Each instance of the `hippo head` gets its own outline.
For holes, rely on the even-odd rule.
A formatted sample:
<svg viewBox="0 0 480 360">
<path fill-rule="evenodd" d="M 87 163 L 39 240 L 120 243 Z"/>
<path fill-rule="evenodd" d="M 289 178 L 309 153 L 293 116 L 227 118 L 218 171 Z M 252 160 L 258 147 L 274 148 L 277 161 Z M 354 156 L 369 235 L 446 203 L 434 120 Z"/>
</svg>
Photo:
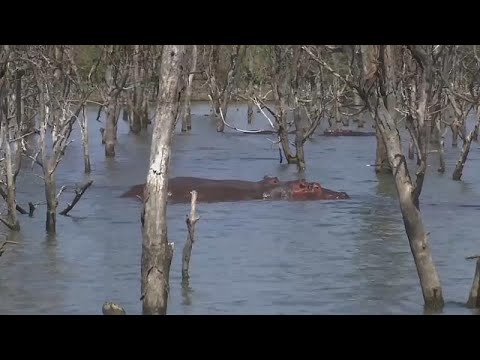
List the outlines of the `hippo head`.
<svg viewBox="0 0 480 360">
<path fill-rule="evenodd" d="M 315 182 L 308 182 L 303 179 L 292 183 L 290 185 L 292 193 L 292 200 L 308 200 L 323 199 L 323 189 L 319 183 Z"/>
<path fill-rule="evenodd" d="M 277 178 L 279 177 L 267 176 L 268 175 L 264 176 L 262 180 L 260 181 L 262 185 L 271 186 L 276 186 L 280 184 L 280 180 Z"/>
</svg>

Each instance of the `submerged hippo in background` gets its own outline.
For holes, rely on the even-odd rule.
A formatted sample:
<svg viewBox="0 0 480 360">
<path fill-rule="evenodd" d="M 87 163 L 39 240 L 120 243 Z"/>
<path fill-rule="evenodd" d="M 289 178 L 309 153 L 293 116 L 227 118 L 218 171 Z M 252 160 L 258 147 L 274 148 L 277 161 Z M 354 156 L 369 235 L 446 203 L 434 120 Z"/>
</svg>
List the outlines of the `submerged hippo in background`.
<svg viewBox="0 0 480 360">
<path fill-rule="evenodd" d="M 337 192 L 326 188 L 322 188 L 320 184 L 316 182 L 307 182 L 303 179 L 297 181 L 293 181 L 281 186 L 271 189 L 263 194 L 263 199 L 300 201 L 311 200 L 327 200 L 350 199 L 349 195 L 344 192 Z"/>
<path fill-rule="evenodd" d="M 324 135 L 327 136 L 375 136 L 375 132 L 357 131 L 352 130 L 348 129 L 328 129 L 324 131 Z"/>
<path fill-rule="evenodd" d="M 253 181 L 229 179 L 213 179 L 193 177 L 176 177 L 169 179 L 168 185 L 169 197 L 169 202 L 173 203 L 182 202 L 189 202 L 191 199 L 191 190 L 197 190 L 197 202 L 209 202 L 232 201 L 263 199 L 263 193 L 281 184 L 280 180 L 277 177 L 265 176 L 260 181 Z M 145 184 L 139 184 L 131 187 L 128 191 L 121 195 L 122 198 L 131 197 L 143 199 Z"/>
</svg>

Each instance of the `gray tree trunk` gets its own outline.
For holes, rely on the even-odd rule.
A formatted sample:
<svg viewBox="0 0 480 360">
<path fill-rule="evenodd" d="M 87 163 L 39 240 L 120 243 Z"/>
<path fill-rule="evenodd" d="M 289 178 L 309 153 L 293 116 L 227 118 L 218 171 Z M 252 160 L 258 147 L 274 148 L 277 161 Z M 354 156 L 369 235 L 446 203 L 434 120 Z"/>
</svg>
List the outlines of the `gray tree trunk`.
<svg viewBox="0 0 480 360">
<path fill-rule="evenodd" d="M 182 124 L 181 131 L 184 132 L 191 130 L 192 126 L 191 125 L 191 100 L 192 94 L 194 73 L 196 72 L 197 58 L 197 46 L 192 44 L 191 49 L 191 53 L 190 62 L 191 60 L 190 69 L 190 73 L 188 76 L 185 93 L 184 102 L 184 107 L 182 119 Z"/>
<path fill-rule="evenodd" d="M 179 105 L 178 100 L 180 93 L 179 85 L 181 74 L 181 66 L 186 47 L 182 45 L 164 45 L 161 65 L 159 95 L 155 117 L 155 125 L 152 140 L 149 170 L 146 183 L 144 217 L 141 276 L 143 307 L 143 314 L 152 314 L 165 315 L 167 311 L 170 266 L 173 255 L 173 244 L 168 244 L 167 233 L 167 221 L 166 217 L 168 193 L 168 183 L 172 138 Z"/>
</svg>

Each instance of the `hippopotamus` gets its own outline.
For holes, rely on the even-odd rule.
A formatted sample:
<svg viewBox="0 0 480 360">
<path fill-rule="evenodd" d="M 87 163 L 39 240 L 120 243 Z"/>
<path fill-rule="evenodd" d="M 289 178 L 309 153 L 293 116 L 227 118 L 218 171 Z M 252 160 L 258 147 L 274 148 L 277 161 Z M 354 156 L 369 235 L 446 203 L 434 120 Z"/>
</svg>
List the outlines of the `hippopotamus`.
<svg viewBox="0 0 480 360">
<path fill-rule="evenodd" d="M 375 132 L 357 131 L 352 130 L 348 129 L 328 129 L 324 131 L 324 135 L 327 136 L 375 136 Z"/>
<path fill-rule="evenodd" d="M 193 177 L 176 177 L 169 179 L 168 188 L 169 196 L 168 203 L 187 203 L 191 201 L 191 190 L 197 191 L 197 202 L 219 202 L 242 201 L 268 199 L 281 200 L 316 200 L 347 199 L 351 198 L 346 193 L 342 192 L 338 192 L 324 188 L 317 182 L 308 182 L 304 179 L 281 182 L 277 177 L 265 176 L 260 181 L 253 181 L 226 179 L 223 180 Z M 128 191 L 121 195 L 121 197 L 135 197 L 143 201 L 145 184 L 132 186 Z"/>
<path fill-rule="evenodd" d="M 260 181 L 253 181 L 229 179 L 213 179 L 193 177 L 176 177 L 169 179 L 168 185 L 169 199 L 169 203 L 180 203 L 189 202 L 191 198 L 191 190 L 197 190 L 197 202 L 209 202 L 232 201 L 263 199 L 263 193 L 281 184 L 280 180 L 277 177 L 265 176 Z M 129 197 L 134 197 L 143 200 L 144 194 L 145 184 L 139 184 L 131 187 L 128 191 L 121 195 L 122 198 Z"/>
<path fill-rule="evenodd" d="M 280 200 L 327 200 L 350 199 L 349 195 L 344 192 L 338 192 L 324 188 L 317 182 L 308 182 L 303 179 L 295 181 L 292 181 L 264 192 L 263 197 L 265 199 Z"/>
</svg>

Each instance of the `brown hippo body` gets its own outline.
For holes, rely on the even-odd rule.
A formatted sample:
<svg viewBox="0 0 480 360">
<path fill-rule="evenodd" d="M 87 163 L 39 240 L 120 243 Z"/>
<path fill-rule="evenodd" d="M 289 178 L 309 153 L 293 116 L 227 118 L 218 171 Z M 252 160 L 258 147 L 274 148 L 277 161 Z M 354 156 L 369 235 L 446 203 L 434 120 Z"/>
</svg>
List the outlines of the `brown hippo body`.
<svg viewBox="0 0 480 360">
<path fill-rule="evenodd" d="M 261 181 L 252 181 L 229 179 L 212 179 L 193 177 L 175 177 L 169 180 L 168 187 L 170 203 L 182 203 L 191 201 L 191 190 L 197 190 L 197 202 L 204 202 L 238 201 L 247 200 L 262 199 L 264 192 L 281 185 L 279 179 L 275 177 L 265 176 Z M 144 184 L 139 184 L 131 187 L 128 191 L 121 195 L 121 197 L 134 197 L 143 200 Z"/>
</svg>

